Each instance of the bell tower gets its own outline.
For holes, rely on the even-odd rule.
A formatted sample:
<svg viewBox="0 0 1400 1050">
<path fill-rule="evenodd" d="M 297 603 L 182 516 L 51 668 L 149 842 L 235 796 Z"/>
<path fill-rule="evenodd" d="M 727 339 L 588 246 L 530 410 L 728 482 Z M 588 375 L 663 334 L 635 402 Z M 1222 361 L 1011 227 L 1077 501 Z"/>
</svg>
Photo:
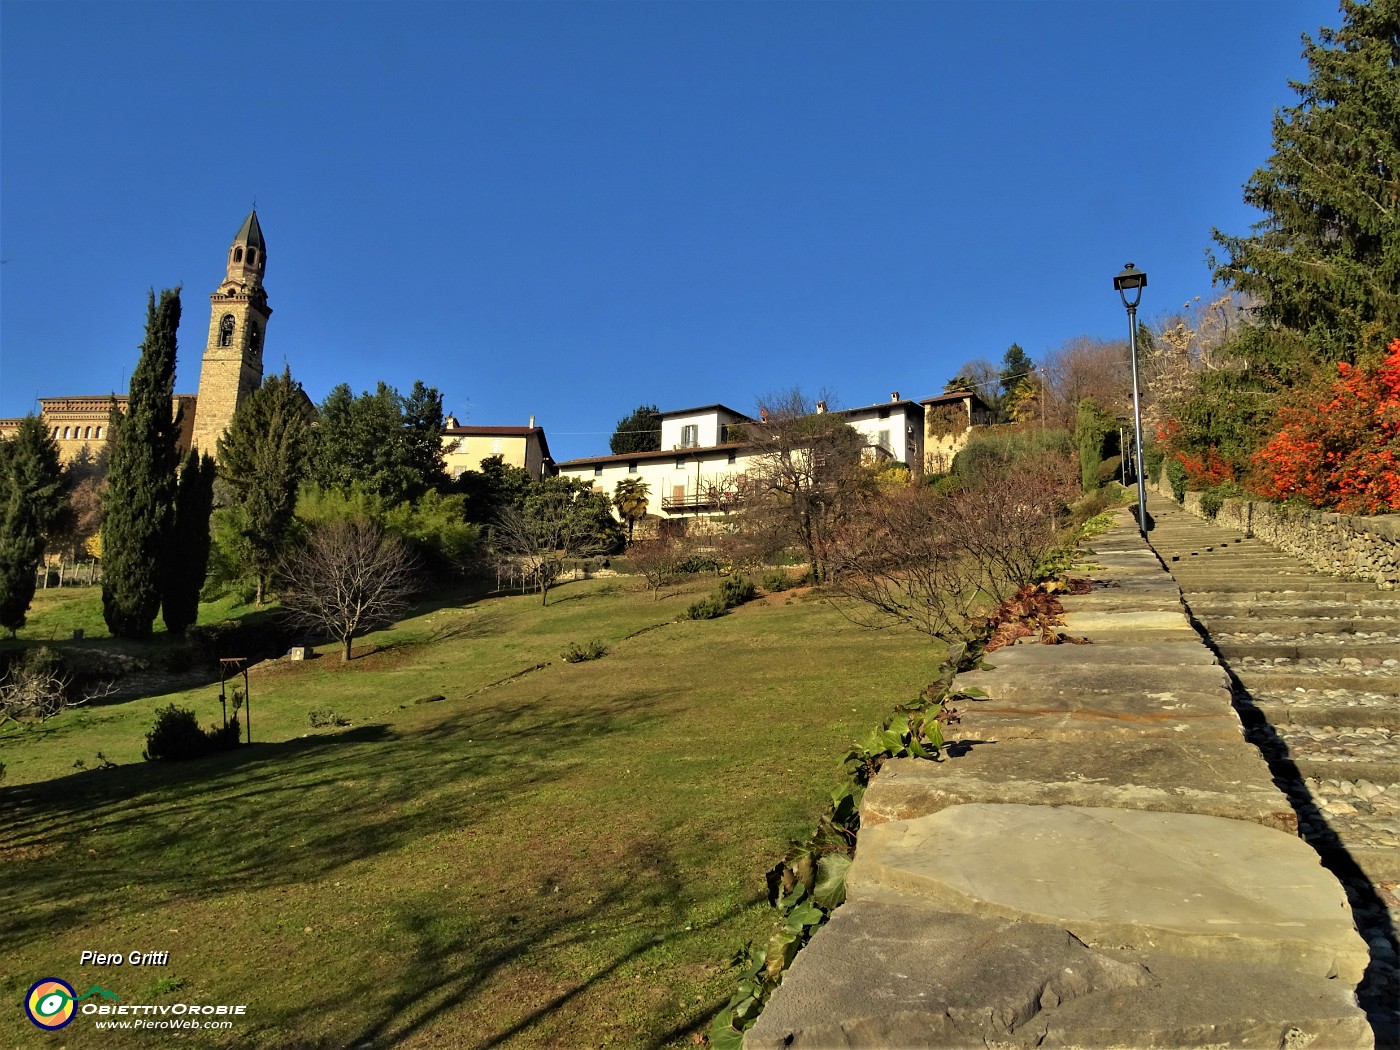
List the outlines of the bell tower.
<svg viewBox="0 0 1400 1050">
<path fill-rule="evenodd" d="M 263 372 L 263 343 L 270 310 L 263 284 L 267 251 L 255 209 L 248 215 L 230 246 L 225 278 L 211 296 L 211 321 L 201 369 L 192 445 L 200 451 L 216 456 L 217 440 L 228 427 L 239 404 L 262 384 Z"/>
</svg>

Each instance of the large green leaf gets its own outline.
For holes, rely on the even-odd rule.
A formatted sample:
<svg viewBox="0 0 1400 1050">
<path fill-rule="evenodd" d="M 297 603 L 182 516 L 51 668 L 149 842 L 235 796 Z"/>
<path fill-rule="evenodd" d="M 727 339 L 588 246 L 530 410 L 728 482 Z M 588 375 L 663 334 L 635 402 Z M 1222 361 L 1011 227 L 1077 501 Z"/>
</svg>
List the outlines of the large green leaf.
<svg viewBox="0 0 1400 1050">
<path fill-rule="evenodd" d="M 845 881 L 852 859 L 848 854 L 832 853 L 825 856 L 819 861 L 817 880 L 812 893 L 812 900 L 818 905 L 828 910 L 833 909 L 843 903 L 845 896 Z"/>
</svg>

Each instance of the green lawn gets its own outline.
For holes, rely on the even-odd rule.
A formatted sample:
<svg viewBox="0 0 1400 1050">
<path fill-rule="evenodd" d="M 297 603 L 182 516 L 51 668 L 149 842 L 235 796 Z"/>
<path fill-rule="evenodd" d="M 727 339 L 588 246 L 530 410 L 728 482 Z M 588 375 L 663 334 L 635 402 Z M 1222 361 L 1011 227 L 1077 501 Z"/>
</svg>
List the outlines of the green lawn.
<svg viewBox="0 0 1400 1050">
<path fill-rule="evenodd" d="M 735 987 L 728 959 L 747 939 L 766 939 L 776 925 L 764 899 L 764 875 L 790 839 L 807 833 L 836 782 L 846 745 L 930 680 L 938 653 L 918 635 L 861 630 L 822 603 L 780 595 L 715 621 L 673 623 L 680 610 L 715 584 L 711 577 L 656 602 L 630 579 L 560 586 L 544 609 L 531 595 L 436 608 L 366 640 L 348 668 L 331 658 L 259 665 L 251 676 L 253 746 L 192 764 L 142 763 L 140 755 L 155 709 L 175 700 L 211 723 L 218 716 L 217 685 L 73 711 L 36 730 L 0 729 L 0 758 L 9 769 L 0 791 L 0 889 L 7 903 L 0 921 L 0 987 L 12 1005 L 41 977 L 63 977 L 81 993 L 96 983 L 134 1004 L 247 1003 L 247 1014 L 230 1032 L 97 1032 L 84 1016 L 55 1036 L 38 1032 L 17 1008 L 0 1009 L 0 1046 L 517 1047 L 687 1046 Z M 169 951 L 169 965 L 157 968 L 78 966 L 81 951 Z M 595 639 L 611 647 L 601 660 L 569 665 L 558 658 L 569 643 Z M 330 708 L 352 723 L 345 729 L 310 729 L 307 712 Z M 99 750 L 118 768 L 87 770 Z"/>
</svg>

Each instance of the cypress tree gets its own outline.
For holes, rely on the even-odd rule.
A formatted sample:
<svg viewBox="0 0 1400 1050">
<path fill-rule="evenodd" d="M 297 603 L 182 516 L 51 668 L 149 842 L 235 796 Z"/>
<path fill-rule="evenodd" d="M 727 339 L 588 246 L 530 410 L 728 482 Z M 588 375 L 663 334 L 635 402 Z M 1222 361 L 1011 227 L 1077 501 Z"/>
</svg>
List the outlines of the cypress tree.
<svg viewBox="0 0 1400 1050">
<path fill-rule="evenodd" d="M 161 603 L 163 579 L 161 568 L 174 514 L 178 462 L 176 444 L 180 421 L 172 416 L 177 334 L 181 310 L 178 288 L 163 290 L 158 305 L 153 292 L 149 297 L 146 335 L 130 385 L 126 414 L 113 409 L 109 423 L 113 439 L 103 523 L 103 612 L 108 628 L 116 638 L 148 638 Z"/>
<path fill-rule="evenodd" d="M 163 569 L 162 618 L 169 632 L 178 637 L 197 620 L 199 599 L 207 570 L 211 546 L 210 519 L 212 510 L 215 462 L 208 454 L 200 455 L 192 448 L 186 456 L 180 472 L 169 544 Z"/>
<path fill-rule="evenodd" d="M 47 535 L 59 526 L 66 506 L 67 478 L 61 467 L 57 446 L 44 424 L 36 416 L 25 416 L 13 438 L 0 440 L 0 625 L 13 635 L 23 624 L 36 587 L 36 571 L 42 556 Z"/>
<path fill-rule="evenodd" d="M 298 487 L 307 467 L 314 411 L 299 384 L 292 379 L 288 368 L 279 376 L 272 376 L 239 407 L 225 435 L 218 442 L 219 474 L 229 493 L 229 501 L 241 524 L 243 554 L 257 579 L 257 602 L 262 603 L 266 580 L 279 561 L 292 534 Z"/>
</svg>

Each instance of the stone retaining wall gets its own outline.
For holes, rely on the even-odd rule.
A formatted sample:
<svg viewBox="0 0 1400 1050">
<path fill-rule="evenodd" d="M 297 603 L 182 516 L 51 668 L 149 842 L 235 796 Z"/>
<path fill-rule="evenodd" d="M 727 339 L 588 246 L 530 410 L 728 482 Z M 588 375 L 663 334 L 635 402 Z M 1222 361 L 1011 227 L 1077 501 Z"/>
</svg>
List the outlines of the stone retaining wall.
<svg viewBox="0 0 1400 1050">
<path fill-rule="evenodd" d="M 1245 499 L 1229 499 L 1223 503 L 1215 523 L 1261 539 L 1298 557 L 1320 571 L 1339 576 L 1370 581 L 1388 589 L 1400 587 L 1400 515 L 1364 517 Z M 1184 509 L 1204 519 L 1200 491 L 1184 493 Z M 1171 499 L 1170 485 L 1150 486 L 1159 493 Z"/>
</svg>

